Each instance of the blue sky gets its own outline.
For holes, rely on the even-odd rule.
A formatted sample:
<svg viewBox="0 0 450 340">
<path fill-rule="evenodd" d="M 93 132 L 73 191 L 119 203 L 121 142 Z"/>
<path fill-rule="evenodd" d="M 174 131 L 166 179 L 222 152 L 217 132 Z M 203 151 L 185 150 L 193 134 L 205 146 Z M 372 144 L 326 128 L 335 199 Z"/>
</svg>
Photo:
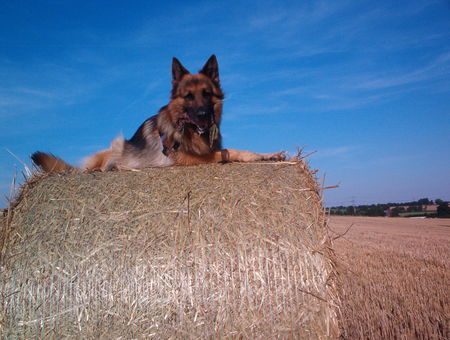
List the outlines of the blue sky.
<svg viewBox="0 0 450 340">
<path fill-rule="evenodd" d="M 217 54 L 223 88 L 226 95 L 222 127 L 225 147 L 263 152 L 295 151 L 297 146 L 305 148 L 306 152 L 318 151 L 309 158 L 311 166 L 320 170 L 320 176 L 326 175 L 326 185 L 340 184 L 341 188 L 326 191 L 326 205 L 378 203 L 418 199 L 424 197 L 450 199 L 450 133 L 450 1 L 265 1 L 168 1 L 164 2 L 142 1 L 1 1 L 0 13 L 0 195 L 7 195 L 14 172 L 24 167 L 4 149 L 8 149 L 29 164 L 29 155 L 36 150 L 49 151 L 75 164 L 88 154 L 107 147 L 112 139 L 122 133 L 129 138 L 139 125 L 169 100 L 171 59 L 175 55 L 192 72 L 197 72 L 212 53 Z"/>
</svg>

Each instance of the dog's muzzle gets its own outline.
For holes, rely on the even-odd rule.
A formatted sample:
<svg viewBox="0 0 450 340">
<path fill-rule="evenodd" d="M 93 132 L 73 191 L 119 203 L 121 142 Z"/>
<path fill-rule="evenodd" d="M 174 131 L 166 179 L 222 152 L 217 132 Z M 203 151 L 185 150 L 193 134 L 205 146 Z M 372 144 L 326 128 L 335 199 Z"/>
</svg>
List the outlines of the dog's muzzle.
<svg viewBox="0 0 450 340">
<path fill-rule="evenodd" d="M 197 133 L 201 135 L 207 132 L 211 127 L 214 123 L 214 118 L 213 111 L 201 108 L 197 110 L 191 109 L 186 109 L 186 122 L 195 126 Z"/>
</svg>

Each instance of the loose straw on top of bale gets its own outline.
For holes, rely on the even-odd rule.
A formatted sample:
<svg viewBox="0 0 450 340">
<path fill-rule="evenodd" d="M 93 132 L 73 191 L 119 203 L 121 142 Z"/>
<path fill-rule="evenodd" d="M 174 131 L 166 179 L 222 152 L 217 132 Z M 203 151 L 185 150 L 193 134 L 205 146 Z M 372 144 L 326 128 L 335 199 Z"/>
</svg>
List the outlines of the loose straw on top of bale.
<svg viewBox="0 0 450 340">
<path fill-rule="evenodd" d="M 289 163 L 208 165 L 189 167 L 154 168 L 136 172 L 76 173 L 44 176 L 25 186 L 14 209 L 12 219 L 1 231 L 4 243 L 1 255 L 0 289 L 2 296 L 0 308 L 0 331 L 7 337 L 17 337 L 148 338 L 260 338 L 289 337 L 313 339 L 337 337 L 334 267 L 318 186 L 304 162 Z"/>
</svg>

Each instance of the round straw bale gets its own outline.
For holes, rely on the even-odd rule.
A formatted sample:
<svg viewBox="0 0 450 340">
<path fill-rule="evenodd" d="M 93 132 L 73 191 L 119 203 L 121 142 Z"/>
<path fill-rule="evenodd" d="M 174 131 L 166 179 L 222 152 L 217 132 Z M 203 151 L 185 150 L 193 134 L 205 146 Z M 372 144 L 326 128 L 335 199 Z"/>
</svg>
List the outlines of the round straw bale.
<svg viewBox="0 0 450 340">
<path fill-rule="evenodd" d="M 315 179 L 303 162 L 211 165 L 146 169 L 138 172 L 72 173 L 40 176 L 25 185 L 6 225 L 1 230 L 0 329 L 5 337 L 34 338 L 174 338 L 331 338 L 337 336 L 334 267 L 319 190 Z"/>
</svg>

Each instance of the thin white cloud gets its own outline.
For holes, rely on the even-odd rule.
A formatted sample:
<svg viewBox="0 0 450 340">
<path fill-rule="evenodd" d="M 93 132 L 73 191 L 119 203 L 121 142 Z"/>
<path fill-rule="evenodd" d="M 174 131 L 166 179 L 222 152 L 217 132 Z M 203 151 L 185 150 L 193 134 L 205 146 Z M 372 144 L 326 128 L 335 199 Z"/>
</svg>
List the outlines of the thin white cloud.
<svg viewBox="0 0 450 340">
<path fill-rule="evenodd" d="M 350 158 L 350 157 L 361 149 L 361 146 L 347 145 L 343 146 L 340 146 L 329 148 L 322 149 L 318 151 L 317 155 L 315 156 L 317 159 L 326 158 Z"/>
<path fill-rule="evenodd" d="M 55 88 L 51 89 L 42 89 L 40 86 L 35 88 L 19 86 L 19 87 L 8 89 L 0 89 L 0 116 L 4 117 L 33 112 L 33 111 L 56 106 L 66 105 L 70 105 L 76 101 L 80 100 L 89 93 L 87 86 L 83 88 L 79 86 Z"/>
<path fill-rule="evenodd" d="M 249 23 L 250 27 L 254 29 L 264 29 L 271 25 L 278 24 L 283 21 L 289 16 L 289 12 L 285 10 L 275 9 L 272 13 L 261 16 L 256 16 L 252 18 L 250 18 Z"/>
<path fill-rule="evenodd" d="M 131 62 L 118 65 L 108 63 L 104 59 L 102 65 L 91 69 L 78 69 L 66 66 L 68 62 L 59 64 L 51 63 L 42 64 L 34 71 L 21 69 L 16 63 L 0 64 L 0 74 L 7 80 L 0 88 L 0 117 L 8 117 L 23 114 L 27 114 L 37 110 L 59 106 L 66 106 L 87 101 L 97 94 L 99 90 L 121 79 L 129 79 L 139 74 L 138 70 L 143 69 L 144 65 Z M 129 106 L 141 100 L 148 95 L 153 83 L 147 83 L 144 87 L 143 94 L 138 96 Z M 122 110 L 130 109 L 127 107 Z"/>
<path fill-rule="evenodd" d="M 432 80 L 450 74 L 450 53 L 444 53 L 436 58 L 426 66 L 409 72 L 403 72 L 394 76 L 377 77 L 373 76 L 369 80 L 359 83 L 354 87 L 358 89 L 382 89 L 426 81 Z"/>
<path fill-rule="evenodd" d="M 313 96 L 315 91 L 312 85 L 305 85 L 303 86 L 299 86 L 291 87 L 274 91 L 270 95 L 274 97 L 297 96 L 305 96 L 305 95 L 309 96 Z"/>
<path fill-rule="evenodd" d="M 195 10 L 193 10 L 193 5 L 187 2 L 185 6 L 181 5 L 177 5 L 176 14 L 165 15 L 163 14 L 156 16 L 152 14 L 145 22 L 141 28 L 131 34 L 127 40 L 129 46 L 147 47 L 153 44 L 157 44 L 166 43 L 172 36 L 178 36 L 181 40 L 193 36 L 210 24 L 207 20 L 213 14 L 219 12 L 221 6 L 226 5 L 219 2 L 206 2 L 201 5 L 195 5 Z"/>
<path fill-rule="evenodd" d="M 262 10 L 257 10 L 249 20 L 250 27 L 256 29 L 264 29 L 273 27 L 274 25 L 278 25 L 291 28 L 307 26 L 327 19 L 327 18 L 340 12 L 347 7 L 348 1 L 336 1 L 332 2 L 328 1 L 315 1 L 311 3 L 299 3 L 294 6 L 291 4 L 284 6 L 278 2 L 276 6 L 270 5 L 262 6 Z"/>
<path fill-rule="evenodd" d="M 229 108 L 225 108 L 224 119 L 229 120 L 238 120 L 245 116 L 259 116 L 263 117 L 267 115 L 281 114 L 287 112 L 289 112 L 293 109 L 286 103 L 282 103 L 278 105 L 267 106 L 262 104 L 254 104 L 256 105 L 248 104 L 234 104 Z"/>
<path fill-rule="evenodd" d="M 256 33 L 264 36 L 264 45 L 274 49 L 286 49 L 290 53 L 280 52 L 285 58 L 308 57 L 324 54 L 350 52 L 357 50 L 380 55 L 384 52 L 396 50 L 403 50 L 440 38 L 434 34 L 429 34 L 423 31 L 412 29 L 405 35 L 404 30 L 392 31 L 387 35 L 378 35 L 373 32 L 385 30 L 400 20 L 411 18 L 439 2 L 437 1 L 428 2 L 418 1 L 410 1 L 406 6 L 395 6 L 382 4 L 374 5 L 365 5 L 363 10 L 359 10 L 355 4 L 344 1 L 331 2 L 327 1 L 318 1 L 311 4 L 302 3 L 298 5 L 286 7 L 282 5 L 264 6 L 249 18 L 250 25 L 240 34 Z"/>
</svg>

